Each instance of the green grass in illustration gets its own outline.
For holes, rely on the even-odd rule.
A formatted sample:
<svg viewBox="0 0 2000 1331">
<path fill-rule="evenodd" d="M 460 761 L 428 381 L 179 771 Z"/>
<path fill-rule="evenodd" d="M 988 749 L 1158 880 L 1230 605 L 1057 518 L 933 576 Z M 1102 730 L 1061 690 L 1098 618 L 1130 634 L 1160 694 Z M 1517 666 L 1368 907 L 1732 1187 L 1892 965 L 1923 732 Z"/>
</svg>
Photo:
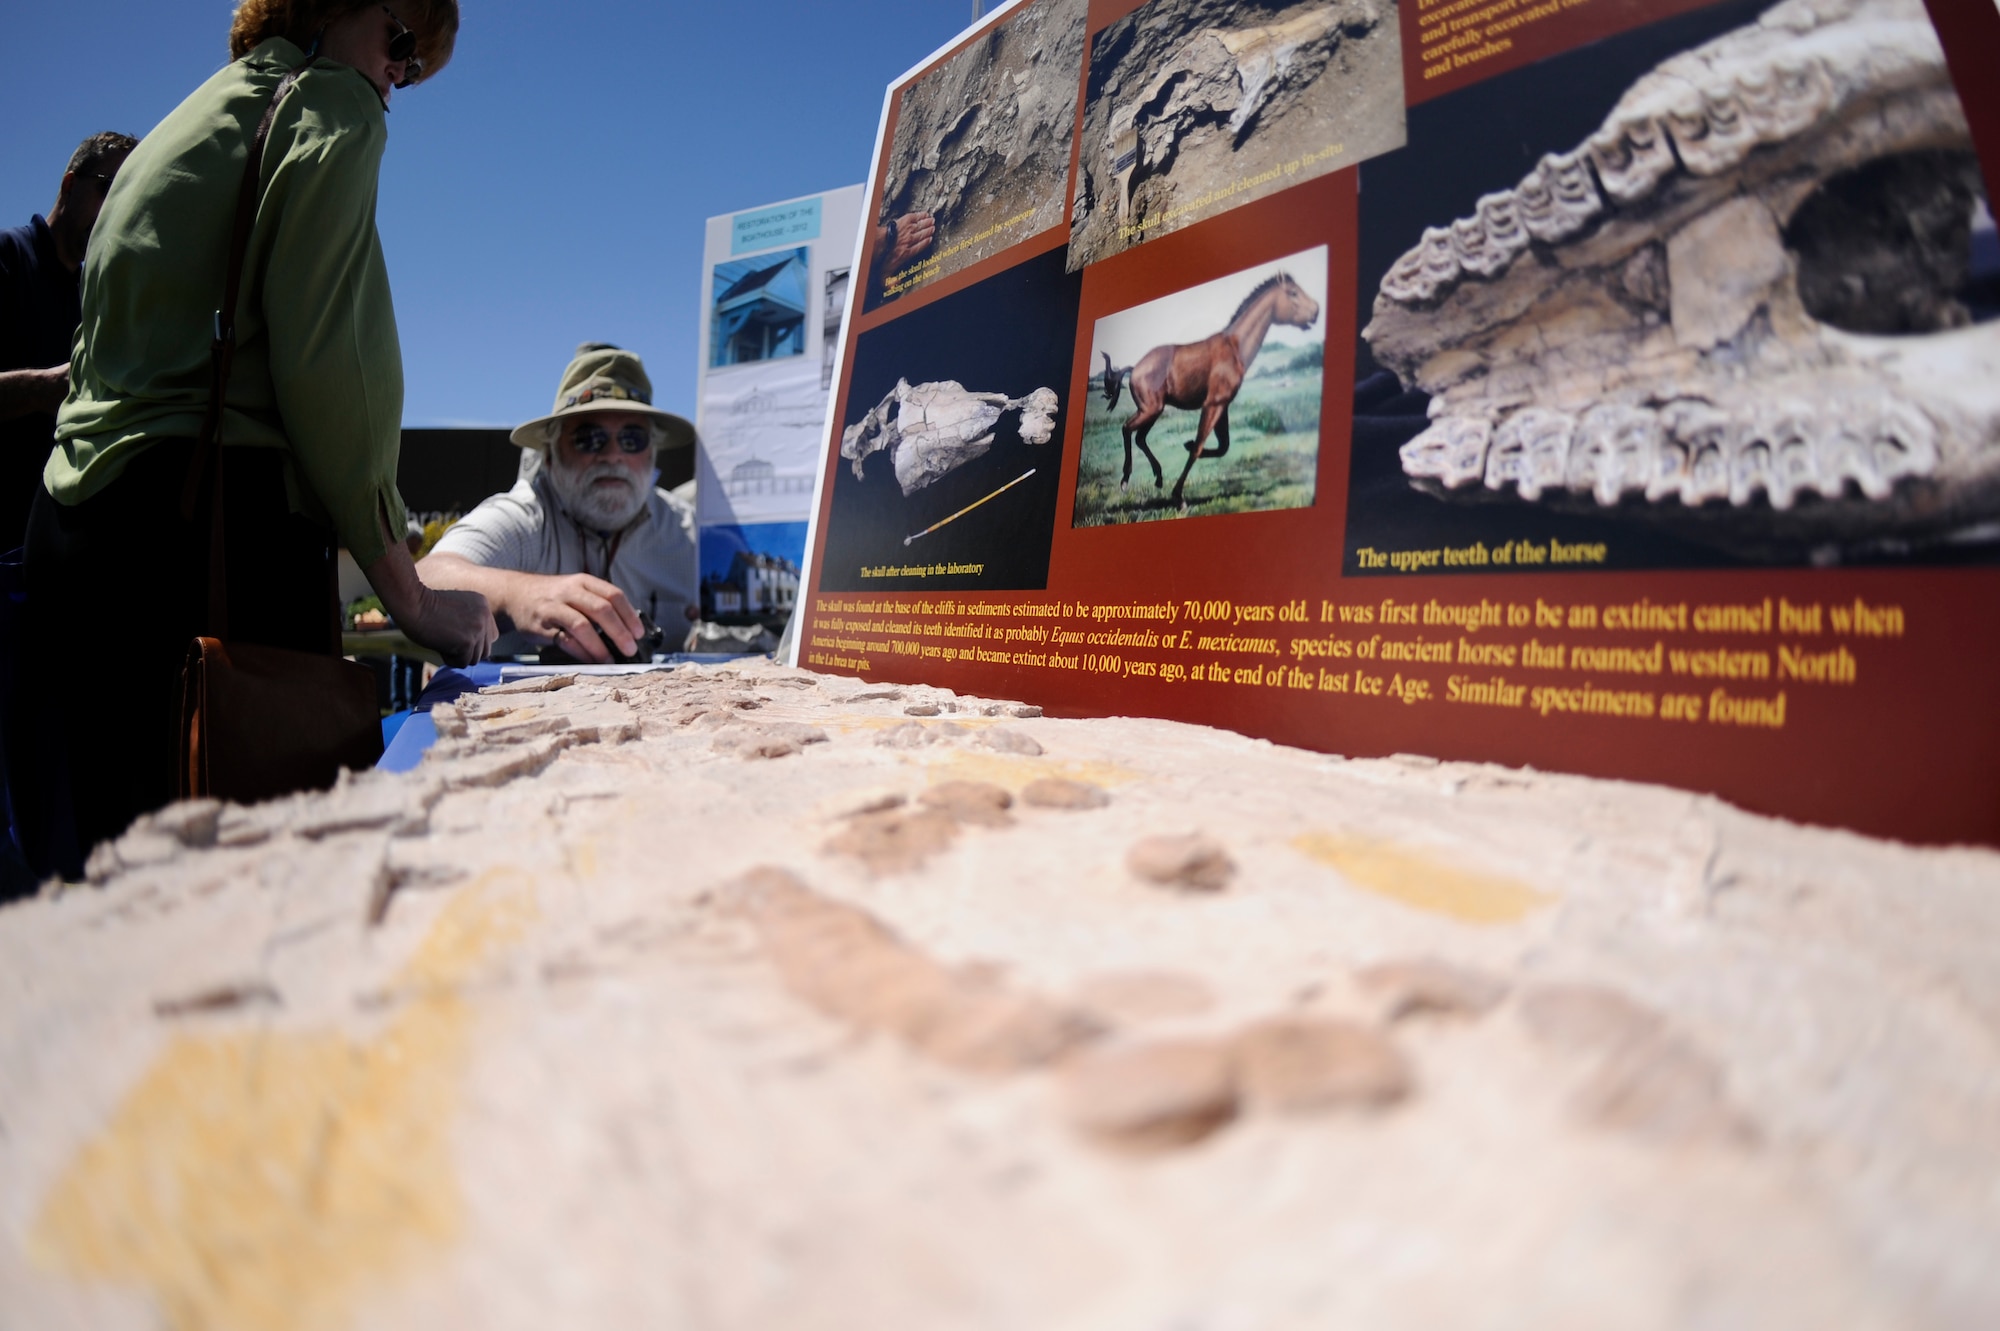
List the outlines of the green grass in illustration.
<svg viewBox="0 0 2000 1331">
<path fill-rule="evenodd" d="M 1229 409 L 1232 445 L 1227 456 L 1197 460 L 1184 491 L 1185 508 L 1170 499 L 1172 485 L 1188 457 L 1184 446 L 1198 426 L 1198 413 L 1168 408 L 1154 425 L 1148 440 L 1164 471 L 1164 485 L 1155 488 L 1150 465 L 1135 446 L 1131 485 L 1120 490 L 1123 455 L 1121 425 L 1134 409 L 1128 393 L 1115 409 L 1107 409 L 1094 377 L 1085 417 L 1073 525 L 1077 527 L 1307 507 L 1314 501 L 1318 449 L 1321 377 L 1316 365 L 1289 363 L 1308 358 L 1287 347 L 1283 362 L 1264 354 Z"/>
</svg>

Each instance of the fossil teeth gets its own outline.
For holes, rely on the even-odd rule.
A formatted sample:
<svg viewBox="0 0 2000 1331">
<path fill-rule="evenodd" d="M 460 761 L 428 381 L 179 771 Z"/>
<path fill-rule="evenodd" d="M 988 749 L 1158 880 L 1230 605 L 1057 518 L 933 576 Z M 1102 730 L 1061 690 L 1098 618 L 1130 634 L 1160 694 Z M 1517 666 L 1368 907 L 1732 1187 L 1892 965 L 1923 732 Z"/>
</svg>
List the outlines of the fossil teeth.
<svg viewBox="0 0 2000 1331">
<path fill-rule="evenodd" d="M 1525 483 L 1525 442 L 1520 430 L 1509 420 L 1493 433 L 1485 459 L 1484 482 L 1488 489 L 1500 490 L 1510 485 L 1522 487 Z"/>
<path fill-rule="evenodd" d="M 1760 442 L 1751 442 L 1740 448 L 1728 462 L 1727 496 L 1732 504 L 1738 507 L 1746 506 L 1760 489 L 1768 491 L 1771 456 L 1769 448 Z"/>
<path fill-rule="evenodd" d="M 1445 417 L 1400 447 L 1400 455 L 1406 474 L 1438 480 L 1446 487 L 1455 489 L 1477 482 L 1485 473 L 1491 426 L 1485 420 L 1463 417 Z"/>
<path fill-rule="evenodd" d="M 1560 489 L 1564 483 L 1574 432 L 1574 419 L 1564 412 L 1532 408 L 1516 414 L 1526 449 L 1521 490 L 1524 498 L 1537 499 L 1544 489 Z"/>
<path fill-rule="evenodd" d="M 1452 230 L 1432 227 L 1426 229 L 1419 244 L 1400 259 L 1383 281 L 1382 290 L 1400 303 L 1417 304 L 1430 299 L 1436 292 L 1458 279 L 1461 269 Z"/>
<path fill-rule="evenodd" d="M 1670 472 L 1679 482 L 1678 497 L 1690 506 L 1729 495 L 1729 475 L 1723 452 L 1731 423 L 1730 415 L 1699 399 L 1671 402 L 1662 413 L 1662 422 L 1679 459 Z M 1664 487 L 1665 476 L 1656 472 L 1655 483 L 1648 488 L 1649 501 L 1669 496 Z"/>
<path fill-rule="evenodd" d="M 1576 233 L 1603 211 L 1603 203 L 1591 177 L 1582 151 L 1546 155 L 1514 193 L 1515 204 L 1522 227 L 1535 240 L 1552 245 Z"/>
<path fill-rule="evenodd" d="M 1740 507 L 1749 504 L 1760 489 L 1766 494 L 1774 510 L 1789 511 L 1799 493 L 1819 490 L 1819 475 L 1812 442 L 1814 428 L 1812 412 L 1802 406 L 1787 403 L 1755 412 L 1741 422 L 1733 445 L 1737 455 L 1731 469 L 1730 504 Z"/>
<path fill-rule="evenodd" d="M 1451 231 L 1454 252 L 1461 269 L 1481 276 L 1490 276 L 1500 270 L 1511 257 L 1494 246 L 1481 219 L 1475 216 L 1454 222 Z"/>
<path fill-rule="evenodd" d="M 1889 398 L 1850 404 L 1831 420 L 1818 457 L 1823 493 L 1836 498 L 1842 481 L 1852 481 L 1868 499 L 1886 499 L 1899 479 L 1929 473 L 1937 463 L 1936 430 L 1928 418 L 1911 404 Z"/>
<path fill-rule="evenodd" d="M 1663 435 L 1656 445 L 1656 449 L 1648 469 L 1644 492 L 1647 500 L 1655 503 L 1664 498 L 1680 496 L 1691 473 L 1691 460 L 1688 450 L 1679 441 Z"/>
<path fill-rule="evenodd" d="M 1458 220 L 1428 227 L 1382 282 L 1365 335 L 1378 362 L 1431 397 L 1429 428 L 1403 448 L 1404 471 L 1429 489 L 1505 491 L 1560 507 L 1622 508 L 1637 496 L 1663 520 L 1714 544 L 1769 555 L 1815 553 L 1829 541 L 1922 540 L 1993 520 L 2000 475 L 2000 320 L 1976 325 L 1960 296 L 1966 239 L 1989 216 L 1971 136 L 1922 0 L 1783 0 L 1755 23 L 1668 58 L 1634 83 L 1580 146 L 1543 156 L 1514 189 L 1486 195 Z"/>
<path fill-rule="evenodd" d="M 1573 426 L 1573 418 L 1559 411 L 1531 408 L 1511 415 L 1495 433 L 1486 464 L 1485 483 L 1489 489 L 1499 489 L 1511 481 L 1524 499 L 1538 499 L 1544 488 L 1559 488 L 1564 484 Z"/>
<path fill-rule="evenodd" d="M 1696 399 L 1677 399 L 1659 410 L 1624 404 L 1599 404 L 1578 417 L 1555 409 L 1532 407 L 1517 410 L 1495 425 L 1476 417 L 1445 416 L 1402 447 L 1405 473 L 1456 488 L 1481 480 L 1492 491 L 1512 487 L 1530 502 L 1553 490 L 1588 495 L 1603 507 L 1614 507 L 1629 493 L 1642 492 L 1649 502 L 1677 501 L 1690 507 L 1721 499 L 1740 509 L 1764 496 L 1775 510 L 1789 511 L 1803 493 L 1838 500 L 1849 482 L 1871 499 L 1885 498 L 1900 478 L 1930 474 L 1938 463 L 1937 428 L 1923 411 L 1900 398 L 1865 396 L 1840 398 L 1816 409 L 1789 400 L 1740 412 Z"/>
<path fill-rule="evenodd" d="M 1745 68 L 1736 75 L 1738 92 L 1745 113 L 1762 143 L 1779 143 L 1809 128 L 1830 105 L 1834 94 L 1831 80 L 1818 59 L 1780 59 L 1763 68 Z"/>
<path fill-rule="evenodd" d="M 1676 117 L 1671 124 L 1682 163 L 1697 176 L 1715 175 L 1735 165 L 1756 145 L 1757 139 L 1753 127 L 1736 101 L 1733 89 L 1721 91 L 1704 91 L 1700 108 L 1692 118 Z"/>
<path fill-rule="evenodd" d="M 1492 270 L 1496 272 L 1529 244 L 1529 236 L 1522 223 L 1514 193 L 1488 194 L 1479 200 L 1476 211 L 1478 220 L 1484 232 L 1484 246 L 1487 252 L 1497 260 Z"/>
<path fill-rule="evenodd" d="M 1673 148 L 1657 122 L 1650 117 L 1618 117 L 1587 140 L 1586 148 L 1605 193 L 1616 203 L 1630 204 L 1646 197 L 1676 168 Z"/>
<path fill-rule="evenodd" d="M 1628 491 L 1644 489 L 1652 457 L 1659 446 L 1660 428 L 1657 412 L 1620 404 L 1604 404 L 1587 411 L 1579 424 L 1565 484 L 1573 491 L 1592 494 L 1601 506 L 1614 507 Z"/>
</svg>

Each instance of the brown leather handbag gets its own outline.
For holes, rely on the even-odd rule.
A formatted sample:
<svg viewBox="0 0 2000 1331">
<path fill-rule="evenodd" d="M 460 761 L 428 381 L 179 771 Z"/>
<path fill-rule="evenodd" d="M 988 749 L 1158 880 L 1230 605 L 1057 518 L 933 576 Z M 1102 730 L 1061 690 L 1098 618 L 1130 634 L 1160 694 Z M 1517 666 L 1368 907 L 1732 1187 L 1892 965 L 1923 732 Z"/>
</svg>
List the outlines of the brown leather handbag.
<svg viewBox="0 0 2000 1331">
<path fill-rule="evenodd" d="M 224 303 L 216 316 L 210 397 L 182 495 L 182 518 L 195 522 L 204 488 L 208 491 L 209 560 L 208 635 L 195 638 L 189 648 L 183 673 L 179 722 L 179 793 L 182 798 L 212 796 L 244 803 L 333 784 L 341 768 L 371 766 L 383 752 L 374 676 L 368 668 L 335 656 L 229 641 L 223 509 L 221 422 L 235 345 L 234 323 L 250 232 L 258 199 L 264 146 L 279 104 L 305 67 L 300 65 L 280 81 L 253 137 L 236 208 Z"/>
</svg>

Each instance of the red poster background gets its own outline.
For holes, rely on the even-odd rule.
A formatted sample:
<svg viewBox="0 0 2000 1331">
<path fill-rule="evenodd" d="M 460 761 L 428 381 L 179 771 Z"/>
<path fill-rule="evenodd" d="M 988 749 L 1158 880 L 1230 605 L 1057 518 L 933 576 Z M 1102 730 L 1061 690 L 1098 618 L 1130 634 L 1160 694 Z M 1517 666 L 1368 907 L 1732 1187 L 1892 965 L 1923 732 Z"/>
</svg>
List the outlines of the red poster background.
<svg viewBox="0 0 2000 1331">
<path fill-rule="evenodd" d="M 870 654 L 866 677 L 1034 701 L 1056 715 L 1142 714 L 1210 724 L 1295 745 L 1359 756 L 1407 752 L 1664 783 L 1719 795 L 1749 809 L 1921 842 L 2000 842 L 2000 702 L 1991 689 L 2000 652 L 2000 568 L 1735 569 L 1719 571 L 1537 573 L 1343 578 L 1340 574 L 1347 496 L 1354 339 L 1357 172 L 1348 168 L 1136 247 L 1085 269 L 1078 328 L 1050 333 L 1076 338 L 1063 420 L 1063 477 L 1046 592 L 821 593 L 816 559 L 803 598 L 800 664 L 841 671 L 831 660 L 829 619 L 968 623 L 967 616 L 921 611 L 939 600 L 995 604 L 1304 603 L 1306 621 L 1261 626 L 1279 637 L 1453 636 L 1448 628 L 1322 623 L 1323 603 L 1369 606 L 1492 601 L 1551 610 L 1632 603 L 1852 605 L 1900 606 L 1906 627 L 1901 637 L 1689 637 L 1687 646 L 1848 648 L 1860 664 L 1852 684 L 1789 686 L 1782 729 L 1599 716 L 1337 694 L 1270 683 L 1175 682 L 1062 669 Z M 1315 503 L 1310 508 L 1083 529 L 1071 528 L 1092 327 L 1104 315 L 1323 243 L 1329 247 L 1325 378 Z M 1589 0 L 1500 55 L 1425 84 L 1417 58 L 1415 6 L 1403 0 L 1406 96 L 1414 103 L 1606 35 L 1701 6 L 1688 0 Z M 2000 180 L 2000 15 L 1990 0 L 1930 0 L 1988 181 Z M 1061 227 L 847 323 L 845 363 L 867 332 L 1067 242 Z M 1650 648 L 1660 634 L 1573 631 L 1543 624 L 1479 631 L 1481 643 L 1560 642 Z M 850 406 L 842 374 L 823 471 L 830 479 Z M 1136 0 L 1091 0 L 1090 32 L 1139 7 Z M 873 188 L 877 191 L 897 113 L 891 92 Z M 1581 683 L 1518 669 L 1500 673 L 1524 683 Z M 1770 695 L 1776 684 L 1724 684 L 1734 693 Z M 1374 673 L 1446 675 L 1444 667 L 1383 668 Z M 823 483 L 817 523 L 829 522 L 833 488 Z M 1105 627 L 1072 617 L 1047 622 L 1092 629 Z"/>
</svg>

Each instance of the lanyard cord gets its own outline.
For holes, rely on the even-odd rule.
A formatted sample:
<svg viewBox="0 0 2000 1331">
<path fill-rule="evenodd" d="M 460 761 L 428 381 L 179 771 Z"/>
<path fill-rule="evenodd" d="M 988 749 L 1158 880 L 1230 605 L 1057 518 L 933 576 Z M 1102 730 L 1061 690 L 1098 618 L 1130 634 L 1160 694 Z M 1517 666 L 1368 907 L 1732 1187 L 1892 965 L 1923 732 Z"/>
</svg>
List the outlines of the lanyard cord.
<svg viewBox="0 0 2000 1331">
<path fill-rule="evenodd" d="M 605 581 L 611 581 L 611 568 L 626 531 L 622 529 L 604 539 L 605 553 L 605 564 L 602 576 Z M 588 570 L 588 561 L 586 556 L 586 573 Z"/>
</svg>

